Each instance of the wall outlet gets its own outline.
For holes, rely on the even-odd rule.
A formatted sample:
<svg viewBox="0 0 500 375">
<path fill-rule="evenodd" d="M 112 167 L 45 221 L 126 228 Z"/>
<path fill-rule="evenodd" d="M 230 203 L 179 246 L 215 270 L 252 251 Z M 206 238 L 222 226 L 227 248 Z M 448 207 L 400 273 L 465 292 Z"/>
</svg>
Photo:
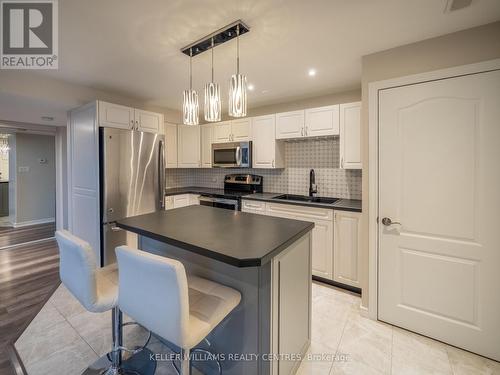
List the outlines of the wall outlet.
<svg viewBox="0 0 500 375">
<path fill-rule="evenodd" d="M 20 173 L 24 173 L 29 172 L 30 168 L 29 166 L 21 166 L 18 168 L 18 172 Z"/>
</svg>

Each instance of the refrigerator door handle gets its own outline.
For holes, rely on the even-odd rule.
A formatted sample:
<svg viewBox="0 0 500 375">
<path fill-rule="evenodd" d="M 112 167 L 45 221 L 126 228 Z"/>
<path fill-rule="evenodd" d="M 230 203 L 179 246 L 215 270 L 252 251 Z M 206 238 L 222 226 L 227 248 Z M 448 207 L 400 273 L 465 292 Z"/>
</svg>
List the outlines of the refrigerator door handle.
<svg viewBox="0 0 500 375">
<path fill-rule="evenodd" d="M 164 143 L 161 139 L 159 142 L 159 158 L 158 167 L 159 169 L 158 178 L 159 187 L 158 192 L 159 196 L 158 198 L 160 210 L 165 208 L 164 200 L 165 184 L 165 148 Z"/>
</svg>

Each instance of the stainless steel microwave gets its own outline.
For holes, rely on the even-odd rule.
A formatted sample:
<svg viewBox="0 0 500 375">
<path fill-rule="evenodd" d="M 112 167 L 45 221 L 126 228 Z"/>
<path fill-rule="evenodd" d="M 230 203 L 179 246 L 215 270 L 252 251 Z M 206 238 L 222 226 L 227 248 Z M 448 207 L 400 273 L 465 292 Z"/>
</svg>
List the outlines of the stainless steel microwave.
<svg viewBox="0 0 500 375">
<path fill-rule="evenodd" d="M 246 142 L 221 143 L 212 144 L 212 167 L 233 168 L 252 168 L 252 141 Z"/>
</svg>

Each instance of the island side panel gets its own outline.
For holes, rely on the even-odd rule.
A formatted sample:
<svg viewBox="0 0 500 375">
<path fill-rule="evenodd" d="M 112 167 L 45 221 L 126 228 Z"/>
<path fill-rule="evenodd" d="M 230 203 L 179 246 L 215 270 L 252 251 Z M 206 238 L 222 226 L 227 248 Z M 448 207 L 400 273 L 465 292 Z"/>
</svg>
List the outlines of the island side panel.
<svg viewBox="0 0 500 375">
<path fill-rule="evenodd" d="M 188 274 L 199 276 L 236 289 L 242 294 L 242 299 L 239 305 L 208 337 L 212 352 L 225 355 L 226 359 L 222 364 L 223 373 L 228 375 L 245 374 L 251 375 L 260 374 L 266 375 L 270 374 L 270 361 L 261 361 L 262 355 L 270 352 L 270 336 L 269 331 L 271 312 L 270 300 L 271 290 L 271 267 L 270 263 L 261 267 L 239 268 L 143 236 L 139 236 L 139 248 L 150 253 L 177 259 L 183 263 Z M 248 356 L 236 361 L 229 360 L 229 353 Z"/>
<path fill-rule="evenodd" d="M 311 308 L 312 296 L 311 251 L 311 236 L 310 232 L 295 242 L 272 260 L 272 305 L 271 314 L 272 330 L 271 343 L 274 359 L 278 356 L 279 360 L 273 360 L 271 370 L 272 375 L 286 375 L 295 373 L 309 347 L 311 338 L 311 324 L 312 312 Z"/>
</svg>

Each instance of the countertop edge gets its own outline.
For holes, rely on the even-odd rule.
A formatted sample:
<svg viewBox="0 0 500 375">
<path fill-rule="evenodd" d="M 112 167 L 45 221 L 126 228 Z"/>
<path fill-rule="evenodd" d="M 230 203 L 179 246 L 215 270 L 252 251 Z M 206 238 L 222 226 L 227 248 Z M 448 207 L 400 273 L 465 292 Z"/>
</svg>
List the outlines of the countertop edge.
<svg viewBox="0 0 500 375">
<path fill-rule="evenodd" d="M 288 204 L 300 206 L 304 206 L 308 207 L 329 209 L 336 210 L 348 211 L 353 212 L 357 212 L 361 213 L 362 209 L 354 207 L 342 206 L 336 206 L 337 203 L 343 200 L 342 198 L 337 202 L 333 204 L 329 205 L 323 204 L 302 202 L 296 201 L 288 201 L 278 200 L 272 197 L 268 198 L 260 197 L 252 197 L 252 195 L 248 195 L 246 196 L 242 196 L 242 199 L 245 199 L 255 201 L 261 201 L 280 204 Z"/>
<path fill-rule="evenodd" d="M 120 223 L 119 220 L 115 222 L 117 226 L 128 231 L 171 245 L 188 250 L 192 252 L 239 268 L 256 267 L 260 267 L 266 264 L 275 256 L 294 242 L 313 229 L 314 223 L 309 223 L 309 225 L 292 237 L 272 250 L 262 258 L 251 258 L 242 260 L 220 254 L 204 248 L 157 234 Z"/>
</svg>

